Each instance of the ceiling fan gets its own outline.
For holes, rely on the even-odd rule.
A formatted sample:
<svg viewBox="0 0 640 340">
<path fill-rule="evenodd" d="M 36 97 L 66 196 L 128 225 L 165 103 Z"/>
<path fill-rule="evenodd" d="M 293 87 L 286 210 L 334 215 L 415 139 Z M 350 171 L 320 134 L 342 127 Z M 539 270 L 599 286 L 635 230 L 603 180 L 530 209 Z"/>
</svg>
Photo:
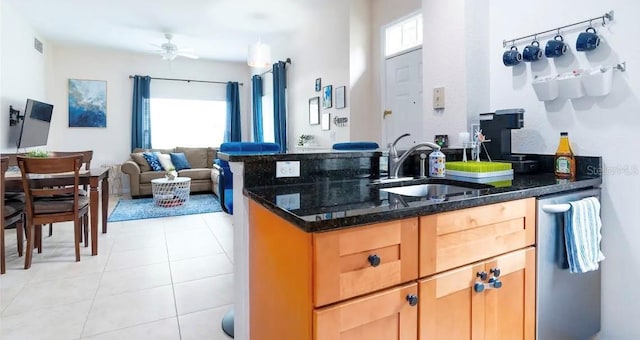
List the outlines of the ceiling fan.
<svg viewBox="0 0 640 340">
<path fill-rule="evenodd" d="M 193 54 L 192 55 L 193 49 L 191 48 L 180 48 L 175 44 L 171 42 L 173 35 L 170 33 L 165 33 L 164 35 L 167 41 L 161 45 L 151 44 L 159 49 L 154 51 L 162 56 L 162 60 L 172 61 L 178 56 L 180 56 L 192 59 L 198 59 L 199 57 Z"/>
</svg>

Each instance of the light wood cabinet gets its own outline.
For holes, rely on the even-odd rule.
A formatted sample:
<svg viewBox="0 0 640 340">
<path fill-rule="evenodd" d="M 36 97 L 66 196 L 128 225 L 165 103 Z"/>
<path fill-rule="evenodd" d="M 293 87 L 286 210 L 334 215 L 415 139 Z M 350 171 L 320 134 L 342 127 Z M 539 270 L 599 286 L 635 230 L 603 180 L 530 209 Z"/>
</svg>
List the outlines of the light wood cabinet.
<svg viewBox="0 0 640 340">
<path fill-rule="evenodd" d="M 535 199 L 531 198 L 450 212 L 319 233 L 307 233 L 253 201 L 249 202 L 250 268 L 250 323 L 251 339 L 332 339 L 488 339 L 535 339 L 535 239 Z M 494 276 L 498 277 L 500 288 L 488 281 Z M 490 271 L 496 268 L 500 268 L 500 276 Z M 476 275 L 482 272 L 488 273 L 484 279 Z M 486 289 L 477 293 L 476 284 Z"/>
<path fill-rule="evenodd" d="M 482 262 L 451 270 L 419 281 L 420 339 L 455 339 L 492 340 L 535 339 L 535 247 L 525 248 Z M 500 271 L 496 278 L 496 270 Z M 483 279 L 483 273 L 487 276 Z"/>
<path fill-rule="evenodd" d="M 322 233 L 306 233 L 258 204 L 250 200 L 249 206 L 250 250 L 250 325 L 251 339 L 267 340 L 278 339 L 416 339 L 417 334 L 418 218 L 413 218 Z M 406 298 L 410 295 L 416 298 L 413 307 Z M 396 325 L 394 329 L 386 329 L 392 324 Z M 407 287 L 402 284 L 412 282 Z M 388 334 L 397 334 L 389 338 Z"/>
</svg>

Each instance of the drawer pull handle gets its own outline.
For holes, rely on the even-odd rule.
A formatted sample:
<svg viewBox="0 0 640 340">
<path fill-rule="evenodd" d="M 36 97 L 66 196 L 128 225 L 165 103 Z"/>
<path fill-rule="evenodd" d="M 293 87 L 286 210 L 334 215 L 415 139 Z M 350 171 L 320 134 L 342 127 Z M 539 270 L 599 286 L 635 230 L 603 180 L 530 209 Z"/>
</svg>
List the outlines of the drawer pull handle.
<svg viewBox="0 0 640 340">
<path fill-rule="evenodd" d="M 480 278 L 480 279 L 484 281 L 486 280 L 488 275 L 487 274 L 485 271 L 480 271 L 482 272 L 477 272 L 476 276 Z"/>
<path fill-rule="evenodd" d="M 489 284 L 494 288 L 498 289 L 502 287 L 502 281 L 494 277 L 489 280 Z"/>
<path fill-rule="evenodd" d="M 368 261 L 372 267 L 376 267 L 379 265 L 380 265 L 381 260 L 379 256 L 375 254 L 368 256 Z"/>
<path fill-rule="evenodd" d="M 477 281 L 474 285 L 474 290 L 476 293 L 480 293 L 484 291 L 485 287 L 485 284 L 478 282 Z"/>
<path fill-rule="evenodd" d="M 416 306 L 418 303 L 418 296 L 413 294 L 408 294 L 406 297 L 406 299 L 409 303 L 410 306 Z"/>
<path fill-rule="evenodd" d="M 500 269 L 496 267 L 497 268 L 491 268 L 490 270 L 490 274 L 491 272 L 494 276 L 495 277 L 499 277 L 501 273 Z"/>
</svg>

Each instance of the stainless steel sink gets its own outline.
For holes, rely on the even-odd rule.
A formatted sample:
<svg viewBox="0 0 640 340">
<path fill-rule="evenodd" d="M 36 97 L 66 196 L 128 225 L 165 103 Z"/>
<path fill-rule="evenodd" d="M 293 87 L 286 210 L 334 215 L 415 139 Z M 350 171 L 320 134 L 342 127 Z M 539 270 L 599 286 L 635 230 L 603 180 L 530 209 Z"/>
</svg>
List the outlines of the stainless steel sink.
<svg viewBox="0 0 640 340">
<path fill-rule="evenodd" d="M 424 184 L 383 188 L 379 190 L 394 194 L 406 196 L 417 197 L 440 198 L 444 198 L 447 196 L 469 192 L 470 193 L 479 190 L 476 188 L 472 188 L 448 184 L 436 184 L 431 183 L 427 184 Z"/>
</svg>

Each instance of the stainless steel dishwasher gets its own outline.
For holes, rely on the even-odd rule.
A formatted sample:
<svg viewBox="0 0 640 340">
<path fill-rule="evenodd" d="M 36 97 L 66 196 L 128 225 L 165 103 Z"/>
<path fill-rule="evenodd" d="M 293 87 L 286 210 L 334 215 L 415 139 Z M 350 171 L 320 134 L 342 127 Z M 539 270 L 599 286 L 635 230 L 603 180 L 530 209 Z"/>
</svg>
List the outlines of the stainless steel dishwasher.
<svg viewBox="0 0 640 340">
<path fill-rule="evenodd" d="M 564 214 L 569 202 L 578 200 L 588 197 L 596 197 L 600 200 L 600 187 L 567 193 L 540 197 L 537 201 L 537 251 L 536 300 L 537 340 L 589 339 L 600 331 L 601 309 L 601 270 L 577 274 L 570 274 L 568 267 L 564 268 L 563 264 L 566 254 L 564 243 Z"/>
</svg>

